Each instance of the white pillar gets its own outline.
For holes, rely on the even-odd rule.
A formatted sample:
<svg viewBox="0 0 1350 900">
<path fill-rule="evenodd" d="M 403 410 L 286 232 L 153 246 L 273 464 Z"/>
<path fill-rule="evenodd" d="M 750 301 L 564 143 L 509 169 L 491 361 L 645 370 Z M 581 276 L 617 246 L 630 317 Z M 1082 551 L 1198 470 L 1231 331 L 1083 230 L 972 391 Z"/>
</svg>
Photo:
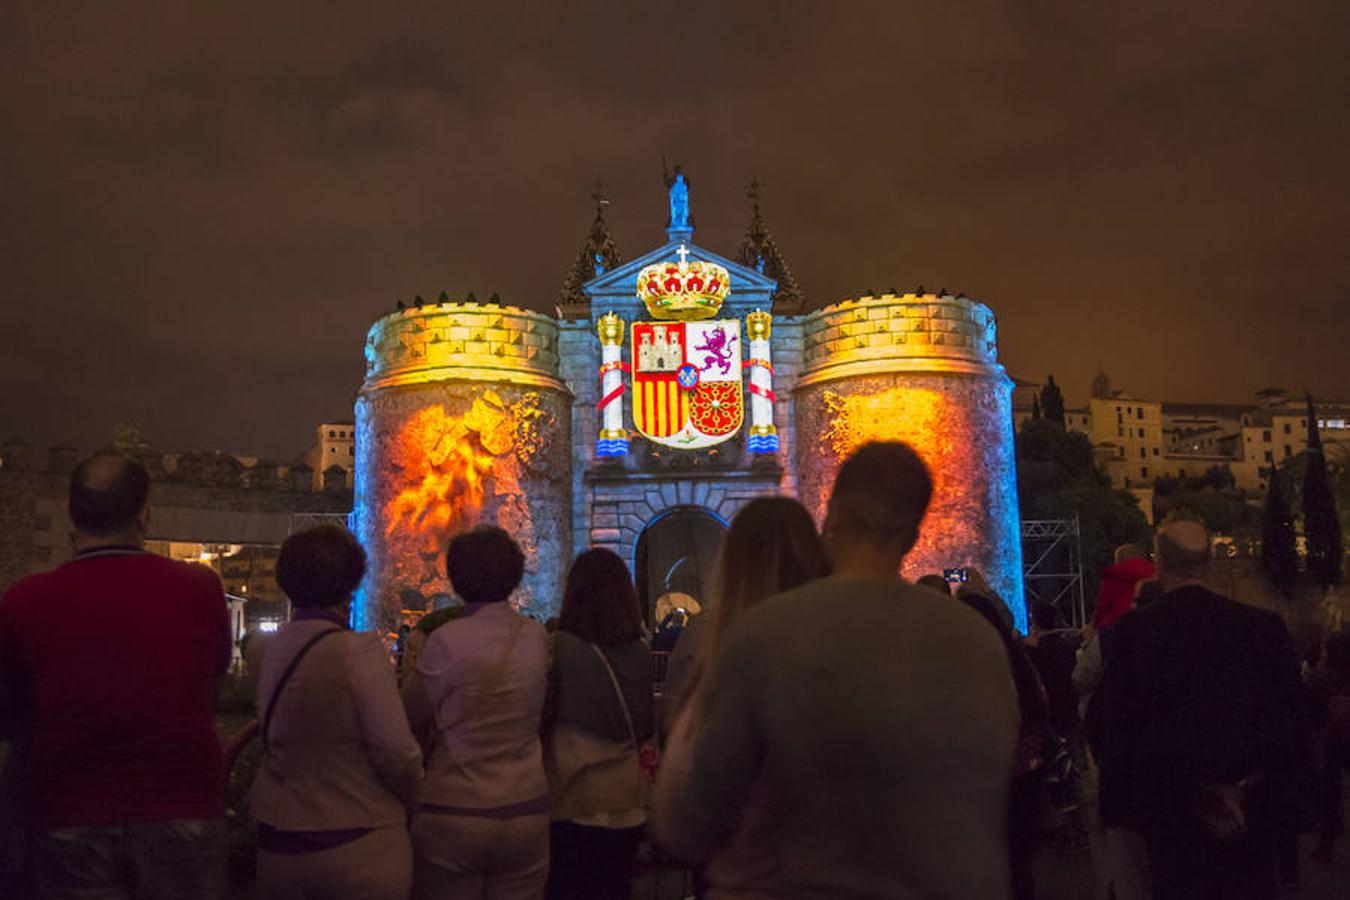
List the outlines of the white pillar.
<svg viewBox="0 0 1350 900">
<path fill-rule="evenodd" d="M 601 345 L 600 396 L 597 407 L 601 415 L 601 426 L 596 447 L 596 457 L 615 457 L 627 455 L 628 450 L 627 432 L 624 427 L 622 395 L 624 391 L 623 373 L 627 367 L 622 360 L 622 346 L 625 324 L 615 313 L 610 312 L 598 318 L 597 327 Z"/>
<path fill-rule="evenodd" d="M 773 375 L 770 342 L 772 315 L 757 309 L 746 317 L 746 331 L 749 341 L 749 357 L 744 364 L 749 372 L 747 389 L 750 395 L 750 433 L 747 446 L 751 453 L 762 454 L 778 453 L 779 439 L 774 425 L 773 404 L 776 398 L 773 389 Z"/>
</svg>

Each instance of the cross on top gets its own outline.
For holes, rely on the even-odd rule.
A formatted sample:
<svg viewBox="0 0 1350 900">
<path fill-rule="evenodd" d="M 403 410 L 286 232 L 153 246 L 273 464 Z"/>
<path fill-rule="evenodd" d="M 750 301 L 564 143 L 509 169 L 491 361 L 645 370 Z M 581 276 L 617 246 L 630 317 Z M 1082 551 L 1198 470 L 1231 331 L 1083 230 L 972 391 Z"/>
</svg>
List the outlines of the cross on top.
<svg viewBox="0 0 1350 900">
<path fill-rule="evenodd" d="M 601 180 L 597 179 L 592 188 L 590 196 L 593 201 L 597 212 L 600 212 L 604 206 L 609 205 L 610 201 L 608 196 L 607 185 Z"/>
<path fill-rule="evenodd" d="M 681 267 L 687 266 L 689 253 L 685 245 L 682 242 L 675 254 L 679 257 L 679 262 Z"/>
</svg>

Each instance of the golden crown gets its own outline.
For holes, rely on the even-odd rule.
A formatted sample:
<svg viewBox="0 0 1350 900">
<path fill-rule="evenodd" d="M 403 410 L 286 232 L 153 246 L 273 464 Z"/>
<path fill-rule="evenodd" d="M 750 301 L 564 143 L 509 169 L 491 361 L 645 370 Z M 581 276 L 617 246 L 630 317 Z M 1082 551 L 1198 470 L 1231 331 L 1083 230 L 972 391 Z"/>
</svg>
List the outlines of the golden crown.
<svg viewBox="0 0 1350 900">
<path fill-rule="evenodd" d="M 678 261 L 654 264 L 643 268 L 637 277 L 637 293 L 647 307 L 653 319 L 693 320 L 709 318 L 717 314 L 730 289 L 728 271 L 722 266 L 706 261 L 689 261 L 687 249 L 682 244 L 677 252 Z"/>
</svg>

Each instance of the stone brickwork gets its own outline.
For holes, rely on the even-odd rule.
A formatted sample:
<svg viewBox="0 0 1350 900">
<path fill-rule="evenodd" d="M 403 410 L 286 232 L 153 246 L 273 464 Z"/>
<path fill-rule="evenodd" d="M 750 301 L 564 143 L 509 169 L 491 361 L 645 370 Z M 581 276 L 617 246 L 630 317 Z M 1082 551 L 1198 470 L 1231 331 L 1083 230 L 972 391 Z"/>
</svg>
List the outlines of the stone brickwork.
<svg viewBox="0 0 1350 900">
<path fill-rule="evenodd" d="M 589 546 L 608 548 L 630 563 L 639 537 L 648 525 L 661 514 L 673 508 L 692 507 L 706 510 L 728 523 L 744 504 L 755 497 L 779 493 L 779 473 L 774 470 L 757 477 L 753 474 L 726 475 L 691 478 L 649 478 L 598 480 L 591 484 L 589 508 L 585 510 Z"/>
<path fill-rule="evenodd" d="M 997 363 L 996 318 L 987 306 L 967 298 L 944 295 L 887 295 L 877 297 L 869 296 L 832 305 L 805 317 L 803 336 L 804 362 L 808 368 L 827 362 L 835 364 L 853 360 L 881 359 L 900 360 L 907 358 L 930 360 L 937 358 L 962 359 L 979 364 Z"/>
<path fill-rule="evenodd" d="M 477 368 L 497 371 L 502 381 L 517 381 L 532 374 L 556 378 L 559 367 L 558 324 L 550 317 L 515 307 L 472 303 L 436 303 L 413 307 L 386 315 L 372 326 L 365 341 L 366 385 L 375 387 L 387 379 L 436 380 L 439 370 Z"/>
<path fill-rule="evenodd" d="M 585 481 L 586 468 L 593 460 L 593 452 L 600 425 L 600 417 L 595 405 L 600 397 L 598 372 L 600 355 L 599 337 L 590 319 L 563 321 L 560 326 L 560 373 L 573 397 L 570 427 L 573 451 L 573 463 L 571 470 L 573 557 L 588 548 L 590 527 L 588 503 L 589 489 Z M 630 402 L 626 394 L 622 401 L 627 411 Z"/>
<path fill-rule="evenodd" d="M 539 313 L 489 304 L 447 303 L 422 306 L 386 315 L 371 327 L 366 344 L 367 377 L 355 407 L 356 450 L 354 530 L 368 553 L 368 571 L 353 608 L 354 626 L 390 633 L 409 615 L 427 611 L 451 599 L 444 564 L 445 549 L 454 533 L 485 523 L 496 524 L 511 533 L 526 554 L 525 576 L 514 602 L 543 620 L 557 611 L 562 577 L 572 557 L 574 399 L 559 372 L 559 323 Z"/>
<path fill-rule="evenodd" d="M 935 490 L 917 545 L 906 558 L 905 574 L 912 578 L 954 567 L 978 568 L 1013 610 L 1020 627 L 1025 628 L 1020 537 L 1011 400 L 1012 382 L 998 363 L 993 316 L 985 306 L 959 297 L 887 296 L 840 303 L 804 317 L 804 364 L 796 381 L 793 434 L 797 495 L 818 518 L 822 515 L 838 467 L 847 456 L 867 441 L 904 441 L 928 464 Z"/>
</svg>

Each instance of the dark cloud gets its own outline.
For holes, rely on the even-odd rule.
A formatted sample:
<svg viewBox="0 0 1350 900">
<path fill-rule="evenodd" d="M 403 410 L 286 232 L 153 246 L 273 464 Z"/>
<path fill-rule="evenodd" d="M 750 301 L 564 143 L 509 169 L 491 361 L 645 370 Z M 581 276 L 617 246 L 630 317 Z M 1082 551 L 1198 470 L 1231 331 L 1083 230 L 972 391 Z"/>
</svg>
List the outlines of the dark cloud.
<svg viewBox="0 0 1350 900">
<path fill-rule="evenodd" d="M 0 111 L 10 138 L 0 145 L 0 320 L 10 348 L 0 359 L 8 431 L 94 443 L 118 420 L 137 420 L 155 441 L 285 455 L 302 449 L 316 420 L 345 415 L 361 376 L 364 329 L 400 297 L 473 291 L 548 310 L 590 218 L 586 195 L 597 176 L 611 185 L 610 218 L 622 251 L 630 258 L 662 240 L 661 152 L 690 172 L 700 244 L 730 252 L 747 220 L 742 184 L 757 174 L 772 228 L 811 299 L 822 304 L 872 289 L 946 286 L 986 300 L 999 312 L 1005 361 L 1028 378 L 1053 371 L 1078 399 L 1100 359 L 1119 384 L 1144 397 L 1237 400 L 1270 383 L 1346 398 L 1350 374 L 1347 252 L 1350 7 L 1338 2 L 1115 5 L 1025 1 L 1017 4 L 824 3 L 362 4 L 13 4 L 0 7 Z"/>
</svg>

